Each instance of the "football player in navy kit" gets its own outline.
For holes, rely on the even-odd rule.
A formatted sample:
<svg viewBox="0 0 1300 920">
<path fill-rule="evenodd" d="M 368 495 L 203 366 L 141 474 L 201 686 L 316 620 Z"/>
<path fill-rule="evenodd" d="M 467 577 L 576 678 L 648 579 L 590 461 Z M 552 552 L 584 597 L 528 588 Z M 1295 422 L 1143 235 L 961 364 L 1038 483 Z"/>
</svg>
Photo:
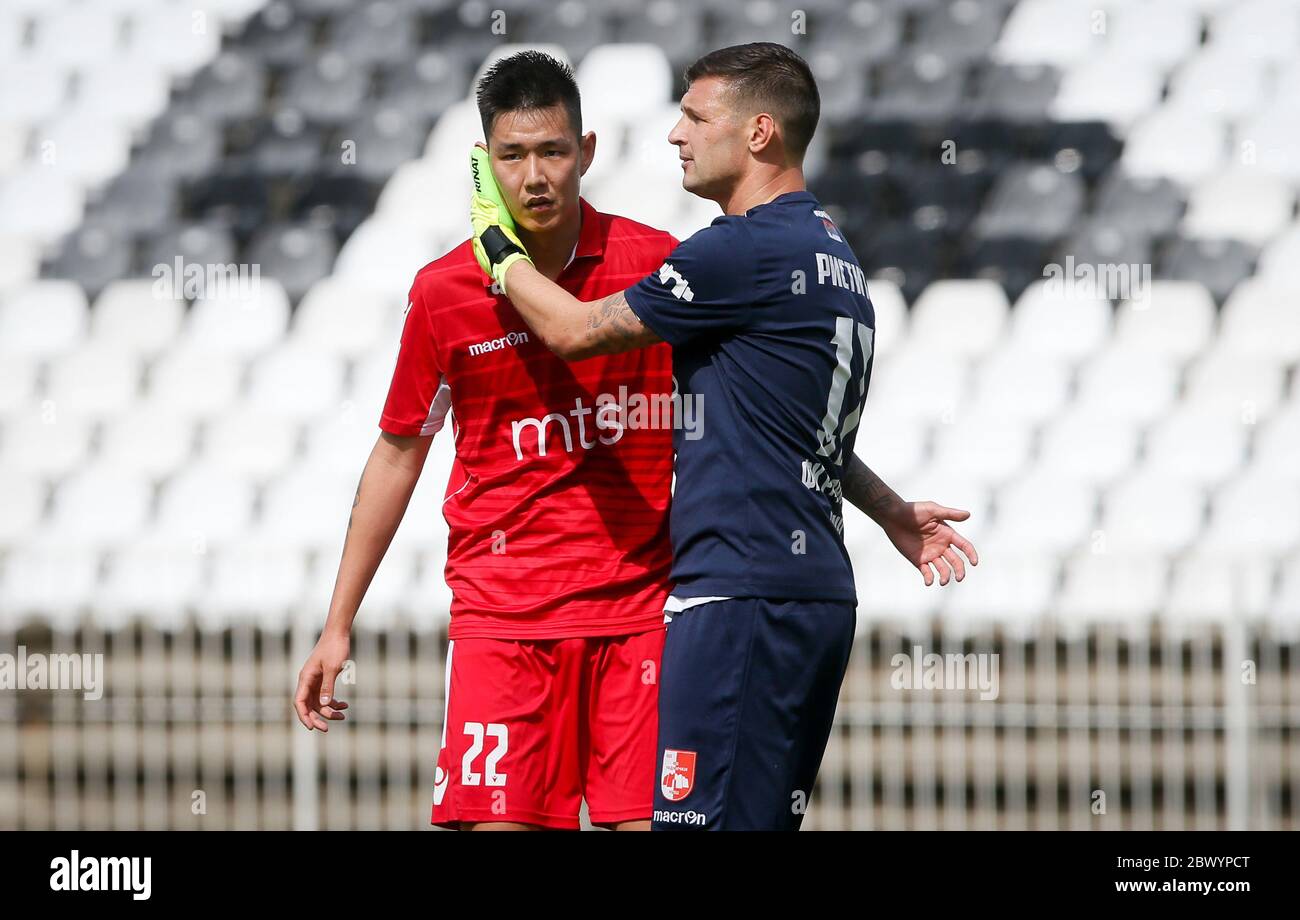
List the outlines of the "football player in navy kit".
<svg viewBox="0 0 1300 920">
<path fill-rule="evenodd" d="M 686 190 L 719 203 L 724 214 L 675 248 L 659 270 L 624 291 L 584 304 L 539 274 L 508 231 L 476 197 L 474 215 L 479 262 L 500 281 L 522 317 L 553 350 L 570 361 L 668 341 L 680 393 L 708 409 L 702 438 L 674 433 L 677 481 L 670 514 L 674 557 L 659 699 L 659 775 L 653 821 L 654 829 L 798 829 L 827 743 L 854 636 L 856 597 L 852 567 L 843 540 L 842 502 L 845 497 L 875 520 L 928 585 L 964 579 L 966 562 L 978 564 L 975 548 L 949 525 L 970 513 L 929 502 L 905 502 L 857 458 L 853 449 L 872 370 L 875 318 L 864 273 L 838 229 L 805 184 L 801 162 L 818 120 L 819 97 L 813 76 L 800 56 L 779 44 L 757 43 L 711 51 L 688 69 L 681 118 L 667 139 L 678 148 Z"/>
</svg>

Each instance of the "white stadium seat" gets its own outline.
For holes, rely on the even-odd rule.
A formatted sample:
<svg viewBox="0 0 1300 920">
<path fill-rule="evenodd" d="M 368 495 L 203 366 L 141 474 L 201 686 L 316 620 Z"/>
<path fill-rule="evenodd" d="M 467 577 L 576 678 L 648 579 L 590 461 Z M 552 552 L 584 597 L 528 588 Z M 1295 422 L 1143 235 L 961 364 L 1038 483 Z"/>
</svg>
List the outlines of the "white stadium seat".
<svg viewBox="0 0 1300 920">
<path fill-rule="evenodd" d="M 1014 637 L 1022 639 L 1032 636 L 1035 625 L 1051 607 L 1059 578 L 1060 564 L 1058 558 L 1031 545 L 1007 554 L 980 551 L 980 566 L 973 571 L 968 566 L 966 579 L 945 596 L 942 609 L 949 623 L 973 632 L 975 628 L 997 625 L 1009 631 Z"/>
<path fill-rule="evenodd" d="M 1190 409 L 1221 413 L 1234 417 L 1245 424 L 1254 424 L 1256 420 L 1272 413 L 1282 398 L 1286 369 L 1280 361 L 1264 355 L 1249 356 L 1218 346 L 1189 367 L 1183 404 Z"/>
<path fill-rule="evenodd" d="M 140 362 L 131 353 L 92 341 L 64 354 L 50 362 L 44 397 L 55 404 L 89 417 L 102 417 L 123 412 L 138 398 L 141 382 Z"/>
<path fill-rule="evenodd" d="M 940 423 L 934 427 L 934 451 L 932 463 L 936 467 L 958 471 L 979 482 L 990 484 L 1000 483 L 1020 473 L 1028 461 L 1032 440 L 1032 428 L 1028 423 L 1007 418 L 1006 415 L 961 413 L 949 424 Z"/>
<path fill-rule="evenodd" d="M 153 355 L 173 345 L 180 334 L 186 315 L 185 302 L 173 298 L 165 285 L 158 289 L 152 280 L 116 280 L 109 283 L 96 299 L 90 320 L 94 340 L 144 355 Z"/>
<path fill-rule="evenodd" d="M 906 406 L 908 410 L 927 420 L 956 417 L 957 412 L 963 409 L 970 398 L 967 384 L 969 373 L 966 363 L 958 357 L 945 357 L 938 361 L 932 352 L 922 344 L 920 336 L 912 336 L 904 348 L 874 364 L 868 399 L 891 405 Z"/>
<path fill-rule="evenodd" d="M 1202 23 L 1199 11 L 1186 3 L 1175 0 L 1149 0 L 1140 4 L 1119 4 L 1108 10 L 1104 55 L 1135 60 L 1167 69 L 1178 64 L 1195 52 L 1200 43 Z"/>
<path fill-rule="evenodd" d="M 1142 558 L 1112 553 L 1081 553 L 1067 561 L 1057 611 L 1063 621 L 1128 623 L 1146 621 L 1162 608 L 1168 577 L 1168 564 L 1158 557 Z"/>
<path fill-rule="evenodd" d="M 1139 468 L 1107 491 L 1103 499 L 1103 510 L 1098 529 L 1098 538 L 1107 551 L 1118 554 L 1151 555 L 1170 555 L 1183 551 L 1196 540 L 1204 526 L 1206 503 L 1203 489 L 1196 483 L 1178 480 L 1144 466 Z"/>
<path fill-rule="evenodd" d="M 1280 556 L 1300 548 L 1300 483 L 1292 476 L 1252 472 L 1223 486 L 1212 499 L 1210 521 L 1201 543 L 1202 549 L 1221 558 L 1237 557 L 1252 558 Z"/>
<path fill-rule="evenodd" d="M 1084 547 L 1092 535 L 1097 503 L 1095 490 L 1088 484 L 1060 473 L 1037 469 L 1004 485 L 997 493 L 995 521 L 987 536 L 1003 547 L 1013 547 L 1019 542 L 1023 547 L 1023 551 L 1044 554 L 1062 553 Z"/>
<path fill-rule="evenodd" d="M 6 467 L 0 469 L 0 505 L 5 511 L 0 517 L 0 549 L 8 549 L 25 542 L 44 516 L 47 489 L 38 474 Z"/>
<path fill-rule="evenodd" d="M 1104 41 L 1104 29 L 1095 28 L 1098 21 L 1104 23 L 1105 12 L 1093 3 L 1076 0 L 1021 0 L 1010 12 L 998 42 L 991 51 L 997 61 L 1013 64 L 1043 64 L 1058 66 L 1081 60 L 1097 53 Z"/>
<path fill-rule="evenodd" d="M 983 354 L 991 350 L 1003 335 L 1009 310 L 1005 293 L 998 283 L 988 280 L 952 280 L 934 282 L 926 287 L 913 306 L 912 329 L 913 340 L 931 354 L 971 356 Z"/>
<path fill-rule="evenodd" d="M 1164 177 L 1186 185 L 1207 178 L 1223 168 L 1227 157 L 1227 133 L 1223 123 L 1215 117 L 1185 109 L 1173 109 L 1166 105 L 1138 121 L 1131 131 L 1121 159 L 1125 172 L 1136 177 Z"/>
<path fill-rule="evenodd" d="M 12 622 L 35 614 L 55 628 L 72 628 L 88 608 L 98 579 L 99 553 L 94 549 L 72 547 L 37 537 L 5 556 L 0 583 L 0 618 Z"/>
<path fill-rule="evenodd" d="M 52 478 L 60 477 L 79 467 L 88 452 L 94 429 L 94 422 L 71 412 L 63 412 L 53 405 L 33 408 L 5 418 L 0 429 L 0 468 L 12 467 L 20 472 Z"/>
<path fill-rule="evenodd" d="M 1174 110 L 1208 118 L 1235 120 L 1246 116 L 1259 106 L 1264 94 L 1266 63 L 1245 53 L 1243 49 L 1212 44 L 1189 61 L 1173 77 L 1168 105 Z"/>
<path fill-rule="evenodd" d="M 867 284 L 867 290 L 875 313 L 876 325 L 873 337 L 873 356 L 878 357 L 890 354 L 903 345 L 909 333 L 910 315 L 903 295 L 897 284 L 885 279 L 870 279 Z"/>
<path fill-rule="evenodd" d="M 0 416 L 33 406 L 35 398 L 38 363 L 35 359 L 20 355 L 6 355 L 0 363 Z"/>
<path fill-rule="evenodd" d="M 928 438 L 927 426 L 922 419 L 902 412 L 898 406 L 888 406 L 869 395 L 859 424 L 855 446 L 855 453 L 886 481 L 914 470 L 926 459 Z"/>
<path fill-rule="evenodd" d="M 340 357 L 362 358 L 393 333 L 399 306 L 404 320 L 406 300 L 400 304 L 375 292 L 349 284 L 333 277 L 328 277 L 318 282 L 305 294 L 293 317 L 293 338 L 302 348 L 327 351 Z"/>
<path fill-rule="evenodd" d="M 1235 3 L 1225 4 L 1215 12 L 1209 27 L 1210 47 L 1223 49 L 1235 55 L 1265 62 L 1294 60 L 1295 49 L 1300 46 L 1300 21 L 1295 4 L 1289 0 L 1245 0 Z"/>
<path fill-rule="evenodd" d="M 216 291 L 209 291 L 194 304 L 188 330 L 188 341 L 203 348 L 244 357 L 251 357 L 266 351 L 280 342 L 286 331 L 290 308 L 289 300 L 282 286 L 273 279 L 248 276 L 244 281 L 227 284 L 219 279 Z"/>
<path fill-rule="evenodd" d="M 1272 417 L 1256 435 L 1252 465 L 1253 469 L 1279 476 L 1294 475 L 1296 470 L 1300 470 L 1300 403 L 1291 401 L 1285 409 Z"/>
<path fill-rule="evenodd" d="M 1214 239 L 1225 238 L 1238 239 L 1259 247 L 1281 233 L 1291 219 L 1294 210 L 1295 192 L 1284 180 L 1254 171 L 1243 169 L 1221 173 L 1198 184 L 1192 192 L 1188 211 L 1184 218 L 1181 232 L 1188 237 Z"/>
<path fill-rule="evenodd" d="M 1028 351 L 1022 346 L 1013 344 L 998 349 L 986 358 L 976 370 L 974 378 L 975 398 L 973 412 L 1006 417 L 1024 423 L 1044 422 L 1057 416 L 1070 399 L 1071 374 L 1069 365 L 1056 358 Z"/>
<path fill-rule="evenodd" d="M 109 556 L 106 579 L 97 591 L 97 596 L 106 616 L 116 619 L 143 616 L 162 628 L 176 629 L 203 592 L 208 556 L 195 550 L 188 540 L 179 540 L 146 533 L 113 549 Z"/>
<path fill-rule="evenodd" d="M 13 354 L 44 358 L 69 350 L 84 337 L 88 311 L 85 293 L 73 282 L 54 280 L 34 281 L 8 292 L 0 298 L 0 354 L 7 355 Z"/>
<path fill-rule="evenodd" d="M 143 403 L 103 423 L 98 457 L 101 461 L 140 473 L 159 480 L 179 470 L 192 454 L 196 422 L 190 415 L 175 408 L 170 409 L 149 403 Z"/>
<path fill-rule="evenodd" d="M 200 552 L 211 546 L 241 539 L 252 517 L 254 494 L 252 486 L 247 480 L 228 471 L 195 464 L 164 484 L 158 498 L 157 531 L 161 536 L 187 540 Z"/>
<path fill-rule="evenodd" d="M 234 401 L 240 390 L 244 363 L 234 355 L 183 345 L 159 358 L 150 373 L 148 402 L 158 407 L 182 412 L 193 417 L 210 417 L 225 409 Z"/>
<path fill-rule="evenodd" d="M 1179 480 L 1207 486 L 1222 482 L 1234 474 L 1243 465 L 1249 428 L 1238 415 L 1214 411 L 1199 411 L 1191 407 L 1183 407 L 1170 414 L 1152 428 L 1147 437 L 1146 460 L 1152 470 Z"/>
<path fill-rule="evenodd" d="M 1134 350 L 1183 361 L 1207 348 L 1214 331 L 1216 314 L 1213 298 L 1203 285 L 1189 281 L 1154 281 L 1137 297 L 1125 301 L 1118 309 L 1115 336 L 1116 343 Z"/>
<path fill-rule="evenodd" d="M 1294 278 L 1277 276 L 1268 278 L 1250 278 L 1238 285 L 1224 304 L 1221 322 L 1221 335 L 1217 343 L 1217 348 L 1244 356 L 1290 363 L 1300 359 L 1300 285 Z"/>
<path fill-rule="evenodd" d="M 251 368 L 248 398 L 248 406 L 286 420 L 307 420 L 343 411 L 343 362 L 336 357 L 320 350 L 293 344 L 285 344 L 266 355 Z"/>
<path fill-rule="evenodd" d="M 1114 320 L 1114 311 L 1109 301 L 1102 297 L 1087 296 L 1075 287 L 1065 291 L 1061 285 L 1050 285 L 1043 281 L 1034 281 L 1021 295 L 1016 303 L 1011 322 L 1011 341 L 1019 350 L 1063 360 L 1079 360 L 1097 352 L 1110 336 Z"/>
<path fill-rule="evenodd" d="M 70 82 L 66 68 L 29 56 L 19 58 L 7 58 L 0 62 L 0 120 L 21 120 L 31 123 L 53 116 L 67 99 Z"/>
<path fill-rule="evenodd" d="M 268 413 L 244 409 L 223 414 L 207 425 L 200 455 L 202 461 L 252 480 L 263 481 L 278 474 L 287 468 L 294 459 L 299 435 L 298 426 L 291 421 Z"/>
<path fill-rule="evenodd" d="M 1122 134 L 1142 116 L 1153 110 L 1160 102 L 1163 89 L 1163 76 L 1151 60 L 1137 57 L 1117 57 L 1113 51 L 1104 56 L 1085 59 L 1073 65 L 1063 76 L 1061 86 L 1050 107 L 1051 116 L 1061 121 L 1107 121 Z"/>
<path fill-rule="evenodd" d="M 306 467 L 291 470 L 269 483 L 264 492 L 264 499 L 256 531 L 263 538 L 306 550 L 314 549 L 333 551 L 337 565 L 337 554 L 341 549 L 353 500 L 361 474 L 361 466 L 345 473 Z"/>
<path fill-rule="evenodd" d="M 307 587 L 307 568 L 301 552 L 283 544 L 257 540 L 243 540 L 236 544 L 221 548 L 213 554 L 210 583 L 197 605 L 200 621 L 219 628 L 229 623 L 253 622 L 268 630 L 282 629 L 288 623 L 290 608 L 298 602 Z"/>
<path fill-rule="evenodd" d="M 46 532 L 50 537 L 68 545 L 86 545 L 106 548 L 133 537 L 142 529 L 150 514 L 153 496 L 152 484 L 142 475 L 132 471 L 96 464 L 81 469 L 58 485 L 54 492 L 52 513 Z"/>
<path fill-rule="evenodd" d="M 1104 414 L 1130 422 L 1147 422 L 1163 414 L 1173 406 L 1177 398 L 1179 379 L 1177 367 L 1172 360 L 1137 347 L 1117 343 L 1091 360 L 1080 369 L 1076 407 L 1081 411 Z"/>
<path fill-rule="evenodd" d="M 1105 411 L 1081 409 L 1074 407 L 1046 427 L 1041 437 L 1038 466 L 1057 475 L 1096 485 L 1104 485 L 1114 482 L 1132 468 L 1138 449 L 1138 428 L 1136 423 L 1119 418 Z"/>
</svg>

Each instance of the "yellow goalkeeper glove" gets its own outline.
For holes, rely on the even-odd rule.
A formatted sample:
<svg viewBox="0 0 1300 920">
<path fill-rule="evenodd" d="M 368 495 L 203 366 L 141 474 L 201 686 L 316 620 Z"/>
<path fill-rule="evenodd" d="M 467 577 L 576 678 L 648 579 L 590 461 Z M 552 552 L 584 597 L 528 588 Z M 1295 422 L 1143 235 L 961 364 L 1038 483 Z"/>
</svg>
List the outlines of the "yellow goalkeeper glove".
<svg viewBox="0 0 1300 920">
<path fill-rule="evenodd" d="M 508 267 L 521 259 L 533 263 L 516 233 L 514 223 L 491 170 L 489 155 L 482 147 L 475 145 L 471 152 L 471 167 L 474 189 L 471 201 L 472 246 L 480 268 L 506 292 L 505 276 Z"/>
</svg>

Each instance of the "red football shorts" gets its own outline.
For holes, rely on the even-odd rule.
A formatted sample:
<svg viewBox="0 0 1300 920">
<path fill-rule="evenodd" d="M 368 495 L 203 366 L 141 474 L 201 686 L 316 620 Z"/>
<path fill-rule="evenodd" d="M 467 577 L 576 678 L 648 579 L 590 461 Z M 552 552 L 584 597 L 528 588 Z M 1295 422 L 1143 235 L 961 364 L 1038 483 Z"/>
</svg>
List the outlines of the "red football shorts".
<svg viewBox="0 0 1300 920">
<path fill-rule="evenodd" d="M 446 664 L 442 742 L 437 761 L 431 823 L 454 828 L 461 822 L 519 822 L 559 829 L 578 829 L 581 800 L 585 797 L 591 822 L 597 826 L 651 818 L 656 771 L 658 678 L 665 632 L 662 627 L 634 635 L 543 640 L 468 638 L 449 641 Z"/>
</svg>

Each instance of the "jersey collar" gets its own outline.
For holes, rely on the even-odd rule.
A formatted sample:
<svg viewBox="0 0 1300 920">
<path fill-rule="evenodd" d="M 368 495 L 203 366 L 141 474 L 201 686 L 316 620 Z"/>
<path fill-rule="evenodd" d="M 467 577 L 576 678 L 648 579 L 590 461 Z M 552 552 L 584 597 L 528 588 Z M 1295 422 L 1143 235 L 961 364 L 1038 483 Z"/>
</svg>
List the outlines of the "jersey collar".
<svg viewBox="0 0 1300 920">
<path fill-rule="evenodd" d="M 746 211 L 746 216 L 750 216 L 758 209 L 772 205 L 802 203 L 817 203 L 816 197 L 806 189 L 782 194 L 771 200 Z"/>
</svg>

